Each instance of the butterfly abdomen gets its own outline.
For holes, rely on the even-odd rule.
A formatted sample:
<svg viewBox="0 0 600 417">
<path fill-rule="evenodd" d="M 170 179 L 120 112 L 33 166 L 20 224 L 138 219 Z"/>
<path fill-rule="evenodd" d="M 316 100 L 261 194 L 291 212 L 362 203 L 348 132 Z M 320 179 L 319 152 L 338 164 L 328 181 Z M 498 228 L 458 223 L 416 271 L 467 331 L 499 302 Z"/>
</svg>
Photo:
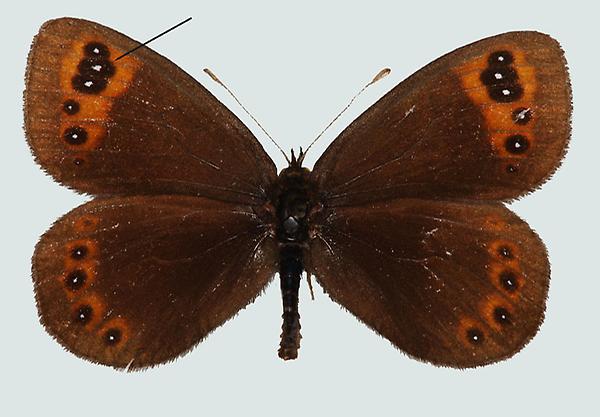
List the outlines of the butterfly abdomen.
<svg viewBox="0 0 600 417">
<path fill-rule="evenodd" d="M 283 319 L 279 357 L 285 360 L 296 359 L 300 345 L 300 318 L 298 310 L 298 301 L 299 287 L 301 275 L 304 268 L 301 247 L 294 245 L 283 245 L 280 251 L 280 282 L 283 304 Z"/>
</svg>

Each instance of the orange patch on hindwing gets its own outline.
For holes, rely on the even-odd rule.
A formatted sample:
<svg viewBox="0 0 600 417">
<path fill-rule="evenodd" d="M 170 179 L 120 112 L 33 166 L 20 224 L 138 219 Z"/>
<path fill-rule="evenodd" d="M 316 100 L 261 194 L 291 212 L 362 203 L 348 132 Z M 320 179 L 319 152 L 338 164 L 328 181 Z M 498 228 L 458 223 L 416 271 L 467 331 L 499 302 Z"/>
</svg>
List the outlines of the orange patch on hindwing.
<svg viewBox="0 0 600 417">
<path fill-rule="evenodd" d="M 512 174 L 518 171 L 518 161 L 526 157 L 534 146 L 536 139 L 533 128 L 535 121 L 535 94 L 537 86 L 536 75 L 536 68 L 527 62 L 525 51 L 513 45 L 507 44 L 491 48 L 490 53 L 467 62 L 455 70 L 467 95 L 480 109 L 485 121 L 493 150 L 498 156 L 506 161 L 504 169 L 505 173 Z"/>
</svg>

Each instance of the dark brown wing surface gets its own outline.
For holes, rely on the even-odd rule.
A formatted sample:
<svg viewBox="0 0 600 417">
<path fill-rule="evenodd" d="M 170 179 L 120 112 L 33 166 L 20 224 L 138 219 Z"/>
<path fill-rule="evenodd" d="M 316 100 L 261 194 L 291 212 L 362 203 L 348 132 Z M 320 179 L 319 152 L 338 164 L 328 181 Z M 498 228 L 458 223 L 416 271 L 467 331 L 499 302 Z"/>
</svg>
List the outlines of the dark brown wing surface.
<svg viewBox="0 0 600 417">
<path fill-rule="evenodd" d="M 117 368 L 139 369 L 171 360 L 185 353 L 255 298 L 272 278 L 276 269 L 277 260 L 273 242 L 248 206 L 228 204 L 202 198 L 182 196 L 158 196 L 154 197 L 121 197 L 95 200 L 75 209 L 62 218 L 45 234 L 37 245 L 33 259 L 33 277 L 40 318 L 49 333 L 70 351 L 81 357 Z"/>
<path fill-rule="evenodd" d="M 201 85 L 170 61 L 146 47 L 117 61 L 113 59 L 140 44 L 108 27 L 80 19 L 63 18 L 44 23 L 33 43 L 28 60 L 25 97 L 25 127 L 29 143 L 38 163 L 59 182 L 80 191 L 93 194 L 184 194 L 205 196 L 227 201 L 255 204 L 264 201 L 266 188 L 276 176 L 276 167 L 253 135 L 238 119 Z"/>
<path fill-rule="evenodd" d="M 309 272 L 315 275 L 330 297 L 410 356 L 439 365 L 463 368 L 487 364 L 511 356 L 521 349 L 536 333 L 543 319 L 549 279 L 549 265 L 544 245 L 527 224 L 501 205 L 401 199 L 365 207 L 338 207 L 328 216 L 311 245 Z"/>
<path fill-rule="evenodd" d="M 317 162 L 313 172 L 329 206 L 343 206 L 398 197 L 441 199 L 454 198 L 480 200 L 511 200 L 536 188 L 558 167 L 565 151 L 570 132 L 571 92 L 566 64 L 560 45 L 549 36 L 535 32 L 512 32 L 484 39 L 450 53 L 428 65 L 397 86 L 344 130 Z"/>
</svg>

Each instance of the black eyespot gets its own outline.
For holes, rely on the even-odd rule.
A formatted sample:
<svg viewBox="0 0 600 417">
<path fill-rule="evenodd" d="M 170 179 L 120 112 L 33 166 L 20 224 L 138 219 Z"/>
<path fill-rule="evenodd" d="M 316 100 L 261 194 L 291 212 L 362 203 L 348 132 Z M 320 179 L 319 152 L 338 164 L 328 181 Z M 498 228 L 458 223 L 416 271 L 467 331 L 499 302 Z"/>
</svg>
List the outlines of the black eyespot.
<svg viewBox="0 0 600 417">
<path fill-rule="evenodd" d="M 87 256 L 88 251 L 87 247 L 82 245 L 83 246 L 78 246 L 72 249 L 71 253 L 71 257 L 78 260 L 81 259 L 85 258 L 86 254 Z"/>
<path fill-rule="evenodd" d="M 110 55 L 108 48 L 103 44 L 99 42 L 91 42 L 86 44 L 84 48 L 85 55 L 89 57 L 97 57 L 108 58 Z"/>
<path fill-rule="evenodd" d="M 91 94 L 96 94 L 102 91 L 106 88 L 107 84 L 107 80 L 103 78 L 93 78 L 89 76 L 79 74 L 72 77 L 72 85 L 75 90 L 82 93 Z"/>
<path fill-rule="evenodd" d="M 65 285 L 72 291 L 76 291 L 83 287 L 87 279 L 87 274 L 82 270 L 75 270 L 67 275 L 65 279 Z"/>
<path fill-rule="evenodd" d="M 497 323 L 505 325 L 511 324 L 511 316 L 507 309 L 506 309 L 502 307 L 496 307 L 494 310 L 494 319 Z"/>
<path fill-rule="evenodd" d="M 104 336 L 104 340 L 107 345 L 114 345 L 118 344 L 121 340 L 122 339 L 122 335 L 121 330 L 120 330 L 116 328 L 112 328 L 107 330 Z"/>
<path fill-rule="evenodd" d="M 512 53 L 506 50 L 501 50 L 493 53 L 488 57 L 488 65 L 493 66 L 499 65 L 500 66 L 509 65 L 513 63 L 514 59 Z"/>
<path fill-rule="evenodd" d="M 86 142 L 88 136 L 86 130 L 80 127 L 72 127 L 65 130 L 63 136 L 66 142 L 72 145 L 80 145 Z"/>
<path fill-rule="evenodd" d="M 81 305 L 75 312 L 73 317 L 73 321 L 77 323 L 85 325 L 86 324 L 90 322 L 93 316 L 93 310 L 91 306 L 87 305 Z"/>
<path fill-rule="evenodd" d="M 103 59 L 89 58 L 81 61 L 78 66 L 79 74 L 84 77 L 88 77 L 95 80 L 104 78 L 105 79 L 111 77 L 113 74 L 114 76 L 115 68 L 112 63 Z"/>
<path fill-rule="evenodd" d="M 467 332 L 467 339 L 471 344 L 476 345 L 480 345 L 484 340 L 484 335 L 482 331 L 476 328 L 470 328 Z"/>
<path fill-rule="evenodd" d="M 514 174 L 518 172 L 518 166 L 512 164 L 508 164 L 506 167 L 506 172 L 509 174 Z"/>
<path fill-rule="evenodd" d="M 513 154 L 522 154 L 526 152 L 529 147 L 529 141 L 525 136 L 518 134 L 515 135 L 512 135 L 506 138 L 505 147 L 507 151 Z"/>
<path fill-rule="evenodd" d="M 532 118 L 532 112 L 530 108 L 520 107 L 516 109 L 515 109 L 512 114 L 512 120 L 517 124 L 522 125 L 526 125 Z"/>
<path fill-rule="evenodd" d="M 512 259 L 514 256 L 509 246 L 502 246 L 498 248 L 498 254 L 503 257 L 508 259 Z"/>
<path fill-rule="evenodd" d="M 512 102 L 518 100 L 522 97 L 523 93 L 523 89 L 519 83 L 515 83 L 510 85 L 496 85 L 488 87 L 488 94 L 491 98 L 497 102 L 504 103 Z"/>
<path fill-rule="evenodd" d="M 510 271 L 505 271 L 500 274 L 500 282 L 504 289 L 510 292 L 512 292 L 516 291 L 518 287 L 518 283 L 516 274 L 514 272 Z"/>
<path fill-rule="evenodd" d="M 483 84 L 487 86 L 500 85 L 511 86 L 509 85 L 516 84 L 518 77 L 516 71 L 511 67 L 500 67 L 498 68 L 489 68 L 481 73 L 480 79 Z"/>
<path fill-rule="evenodd" d="M 82 166 L 85 162 L 85 160 L 81 158 L 77 158 L 77 157 L 73 159 L 73 164 L 77 166 Z"/>
<path fill-rule="evenodd" d="M 63 110 L 66 114 L 73 115 L 79 112 L 80 108 L 80 106 L 78 102 L 74 100 L 70 99 L 67 99 L 63 104 Z"/>
</svg>

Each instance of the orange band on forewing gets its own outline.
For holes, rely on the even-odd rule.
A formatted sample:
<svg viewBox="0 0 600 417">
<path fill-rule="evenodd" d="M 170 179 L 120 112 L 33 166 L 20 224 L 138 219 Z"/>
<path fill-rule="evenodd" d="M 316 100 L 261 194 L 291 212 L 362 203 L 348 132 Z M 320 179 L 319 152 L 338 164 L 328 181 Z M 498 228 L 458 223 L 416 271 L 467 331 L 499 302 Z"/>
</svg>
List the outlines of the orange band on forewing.
<svg viewBox="0 0 600 417">
<path fill-rule="evenodd" d="M 480 109 L 486 123 L 485 127 L 490 136 L 492 146 L 498 155 L 504 158 L 522 158 L 525 154 L 507 152 L 505 143 L 509 135 L 524 135 L 531 146 L 535 141 L 533 127 L 535 123 L 535 118 L 524 124 L 516 123 L 514 113 L 519 109 L 528 109 L 535 113 L 534 99 L 537 86 L 535 67 L 528 64 L 524 51 L 512 45 L 501 45 L 493 49 L 497 51 L 504 50 L 511 53 L 513 62 L 505 67 L 515 70 L 518 78 L 518 83 L 522 88 L 522 93 L 518 99 L 502 102 L 491 97 L 488 89 L 481 79 L 483 73 L 488 69 L 492 68 L 488 62 L 489 55 L 482 56 L 468 62 L 454 70 L 455 74 L 459 77 L 464 90 L 469 97 Z"/>
<path fill-rule="evenodd" d="M 136 73 L 142 65 L 138 59 L 131 55 L 122 60 L 116 61 L 113 60 L 124 52 L 113 47 L 103 40 L 89 37 L 85 39 L 74 41 L 62 60 L 59 74 L 61 91 L 63 92 L 63 104 L 69 100 L 75 102 L 79 109 L 74 114 L 70 114 L 62 108 L 57 109 L 61 119 L 59 135 L 62 137 L 67 129 L 74 127 L 84 128 L 88 134 L 88 140 L 84 143 L 76 145 L 65 143 L 68 149 L 86 151 L 99 147 L 106 134 L 106 126 L 110 122 L 109 114 L 115 99 L 125 93 L 131 84 Z M 85 46 L 91 42 L 100 42 L 108 48 L 109 55 L 107 59 L 114 68 L 114 73 L 109 77 L 105 87 L 97 93 L 90 93 L 78 91 L 73 84 L 73 80 L 79 73 L 79 64 L 86 59 Z"/>
</svg>

